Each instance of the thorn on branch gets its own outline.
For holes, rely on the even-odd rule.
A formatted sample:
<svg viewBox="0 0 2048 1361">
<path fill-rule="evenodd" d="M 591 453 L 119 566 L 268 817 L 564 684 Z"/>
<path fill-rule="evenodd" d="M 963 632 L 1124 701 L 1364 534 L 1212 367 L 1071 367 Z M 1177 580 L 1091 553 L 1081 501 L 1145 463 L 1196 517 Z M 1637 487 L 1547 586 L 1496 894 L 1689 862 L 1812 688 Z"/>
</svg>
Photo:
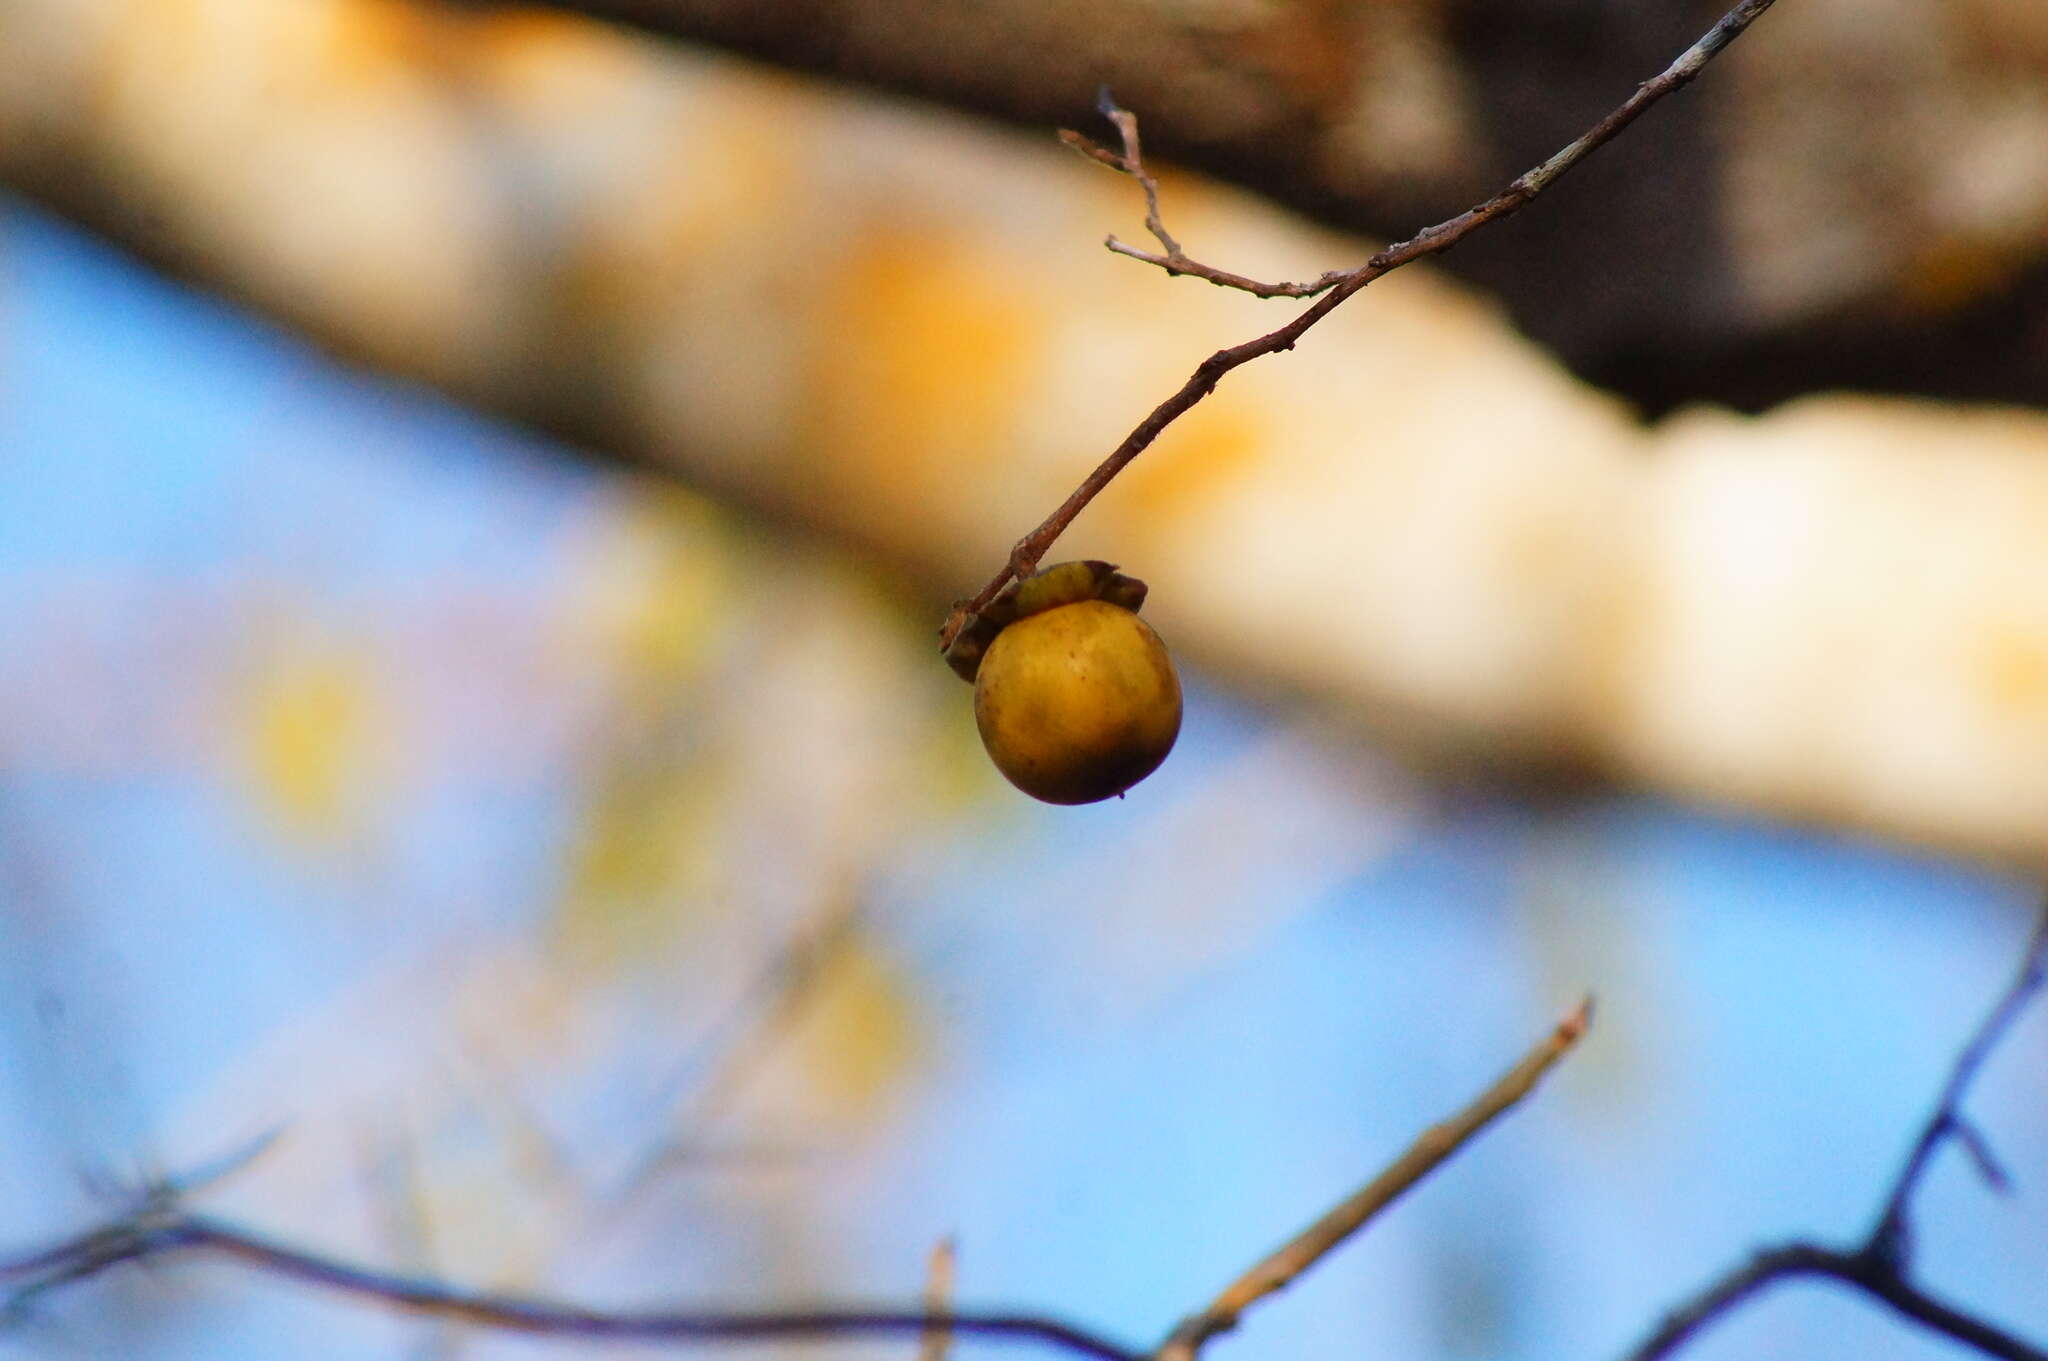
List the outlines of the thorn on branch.
<svg viewBox="0 0 2048 1361">
<path fill-rule="evenodd" d="M 1996 1155 L 1983 1132 L 1971 1121 L 1958 1116 L 1953 1125 L 1952 1135 L 1969 1156 L 1980 1176 L 1990 1189 L 2001 1195 L 2010 1195 L 2014 1187 L 2013 1179 Z"/>
</svg>

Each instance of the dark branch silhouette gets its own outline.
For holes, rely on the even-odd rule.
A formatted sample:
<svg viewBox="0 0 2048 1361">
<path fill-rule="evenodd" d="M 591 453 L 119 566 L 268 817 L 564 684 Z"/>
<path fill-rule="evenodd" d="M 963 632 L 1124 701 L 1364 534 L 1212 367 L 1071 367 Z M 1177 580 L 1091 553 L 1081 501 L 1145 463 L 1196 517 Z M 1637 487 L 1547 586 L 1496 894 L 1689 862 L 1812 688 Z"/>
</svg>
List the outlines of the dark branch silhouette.
<svg viewBox="0 0 2048 1361">
<path fill-rule="evenodd" d="M 1188 1316 L 1150 1353 L 1047 1314 L 956 1310 L 946 1301 L 946 1263 L 935 1257 L 926 1304 L 921 1308 L 845 1307 L 749 1311 L 617 1310 L 466 1288 L 430 1278 L 386 1272 L 288 1245 L 245 1227 L 184 1208 L 186 1198 L 259 1154 L 273 1139 L 268 1135 L 184 1178 L 147 1187 L 138 1203 L 104 1224 L 0 1263 L 0 1281 L 13 1287 L 0 1301 L 0 1327 L 26 1319 L 42 1296 L 130 1262 L 201 1252 L 259 1272 L 429 1315 L 490 1328 L 556 1337 L 677 1343 L 875 1336 L 921 1339 L 927 1355 L 941 1351 L 948 1335 L 1033 1342 L 1097 1361 L 1194 1361 L 1208 1341 L 1236 1327 L 1245 1311 L 1298 1279 L 1520 1100 L 1583 1036 L 1591 1018 L 1589 1001 L 1569 1015 L 1518 1063 L 1450 1119 L 1426 1131 L 1382 1173 L 1238 1278 L 1211 1303 Z M 1672 1311 L 1629 1355 L 1629 1361 L 1653 1361 L 1676 1353 L 1716 1321 L 1782 1281 L 1829 1279 L 1862 1292 L 1901 1317 L 1987 1356 L 2013 1361 L 2048 1361 L 2047 1350 L 1930 1293 L 1912 1281 L 1911 1207 L 1914 1195 L 1941 1146 L 1954 1141 L 1995 1188 L 2010 1181 L 1962 1108 L 1970 1085 L 2020 1013 L 2048 980 L 2048 913 L 2043 913 L 2016 975 L 1959 1054 L 1866 1239 L 1847 1249 L 1802 1241 L 1760 1251 Z"/>
<path fill-rule="evenodd" d="M 1992 1051 L 2048 977 L 2048 910 L 2044 910 L 2015 975 L 1957 1058 L 1936 1103 L 1888 1192 L 1876 1224 L 1861 1244 L 1846 1250 L 1801 1241 L 1758 1253 L 1671 1312 L 1629 1356 L 1629 1361 L 1652 1361 L 1672 1354 L 1717 1320 L 1779 1281 L 1800 1277 L 1832 1279 L 1858 1289 L 1908 1319 L 1986 1355 L 2013 1361 L 2048 1361 L 2048 1352 L 1934 1297 L 1912 1283 L 1911 1202 L 1934 1156 L 1946 1142 L 1956 1141 L 1995 1189 L 2005 1190 L 2010 1181 L 1961 1107 L 1967 1090 Z"/>
<path fill-rule="evenodd" d="M 1292 1281 L 1532 1091 L 1538 1080 L 1578 1042 L 1590 1024 L 1590 1001 L 1581 1004 L 1523 1059 L 1450 1120 L 1429 1130 L 1385 1171 L 1174 1331 L 1155 1354 L 1129 1347 L 1086 1328 L 1043 1314 L 957 1310 L 949 1303 L 950 1247 L 934 1258 L 923 1308 L 841 1307 L 749 1311 L 607 1310 L 567 1302 L 465 1288 L 432 1278 L 387 1272 L 285 1244 L 256 1231 L 184 1207 L 195 1182 L 189 1178 L 145 1187 L 138 1203 L 104 1224 L 12 1260 L 0 1260 L 0 1283 L 17 1283 L 0 1301 L 0 1327 L 27 1317 L 41 1296 L 125 1264 L 178 1254 L 205 1253 L 262 1273 L 444 1319 L 500 1330 L 566 1338 L 692 1343 L 885 1336 L 919 1340 L 926 1355 L 941 1353 L 952 1335 L 1034 1342 L 1098 1361 L 1144 1361 L 1191 1357 L 1207 1339 L 1233 1326 L 1243 1308 Z M 267 1138 L 207 1167 L 207 1183 L 245 1163 L 269 1145 Z"/>
<path fill-rule="evenodd" d="M 203 1253 L 239 1263 L 264 1274 L 377 1301 L 389 1306 L 493 1329 L 573 1339 L 684 1343 L 870 1336 L 922 1339 L 937 1324 L 959 1335 L 1038 1342 L 1099 1361 L 1142 1361 L 1144 1353 L 1081 1327 L 1040 1315 L 949 1310 L 938 1316 L 922 1308 L 850 1307 L 751 1311 L 607 1310 L 561 1301 L 467 1289 L 430 1278 L 390 1273 L 291 1246 L 230 1222 L 182 1209 L 173 1201 L 148 1206 L 117 1221 L 0 1266 L 0 1280 L 28 1278 L 0 1306 L 0 1321 L 21 1319 L 40 1295 L 123 1264 L 177 1254 Z"/>
</svg>

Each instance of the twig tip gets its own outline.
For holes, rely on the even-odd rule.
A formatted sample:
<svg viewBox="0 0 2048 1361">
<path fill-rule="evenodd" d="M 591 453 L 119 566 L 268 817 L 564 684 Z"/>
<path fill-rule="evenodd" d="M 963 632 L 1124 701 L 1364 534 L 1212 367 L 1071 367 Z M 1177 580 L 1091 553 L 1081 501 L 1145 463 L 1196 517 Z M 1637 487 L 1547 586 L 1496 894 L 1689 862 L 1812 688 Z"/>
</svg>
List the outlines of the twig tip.
<svg viewBox="0 0 2048 1361">
<path fill-rule="evenodd" d="M 1596 996 L 1589 991 L 1581 999 L 1571 1012 L 1559 1023 L 1559 1037 L 1566 1044 L 1574 1043 L 1590 1030 L 1596 1013 Z"/>
</svg>

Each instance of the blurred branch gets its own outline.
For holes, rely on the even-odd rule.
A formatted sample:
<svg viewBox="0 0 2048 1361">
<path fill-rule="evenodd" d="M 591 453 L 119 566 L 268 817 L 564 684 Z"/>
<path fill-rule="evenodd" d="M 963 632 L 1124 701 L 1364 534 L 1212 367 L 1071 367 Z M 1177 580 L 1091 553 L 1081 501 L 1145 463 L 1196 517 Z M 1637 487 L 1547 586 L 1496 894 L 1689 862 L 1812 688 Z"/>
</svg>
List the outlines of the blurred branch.
<svg viewBox="0 0 2048 1361">
<path fill-rule="evenodd" d="M 1895 1181 L 1878 1222 L 1867 1240 L 1871 1252 L 1902 1267 L 1911 1256 L 1910 1204 L 1936 1152 L 1951 1138 L 1960 1144 L 1994 1190 L 2005 1191 L 2010 1180 L 1992 1156 L 1982 1136 L 1961 1110 L 1963 1098 L 1991 1053 L 2041 987 L 2048 969 L 2048 908 L 2044 911 L 2023 956 L 2021 967 L 1959 1055 L 1929 1117 Z"/>
<path fill-rule="evenodd" d="M 957 1311 L 951 1304 L 954 1264 L 951 1240 L 941 1241 L 930 1258 L 923 1308 L 835 1308 L 723 1312 L 602 1310 L 573 1303 L 467 1289 L 428 1277 L 387 1272 L 284 1244 L 244 1227 L 182 1207 L 183 1184 L 166 1181 L 147 1189 L 137 1204 L 93 1229 L 0 1264 L 0 1283 L 14 1286 L 0 1301 L 0 1325 L 25 1318 L 39 1296 L 121 1265 L 181 1253 L 207 1253 L 264 1273 L 435 1317 L 493 1329 L 558 1337 L 676 1343 L 867 1336 L 918 1338 L 922 1361 L 942 1361 L 952 1336 L 1035 1342 L 1099 1361 L 1185 1361 L 1209 1339 L 1234 1327 L 1244 1308 L 1296 1279 L 1525 1096 L 1584 1033 L 1590 1021 L 1590 999 L 1466 1109 L 1425 1133 L 1381 1175 L 1250 1271 L 1207 1308 L 1180 1324 L 1154 1354 L 1133 1350 L 1090 1330 L 1039 1314 Z M 240 1157 L 242 1163 L 268 1145 L 260 1142 Z"/>
<path fill-rule="evenodd" d="M 1429 1129 L 1380 1174 L 1237 1279 L 1211 1303 L 1179 1324 L 1157 1352 L 1157 1361 L 1191 1361 L 1210 1339 L 1235 1329 L 1245 1309 L 1288 1286 L 1373 1219 L 1382 1210 L 1477 1136 L 1488 1124 L 1526 1097 L 1547 1072 L 1576 1045 L 1591 1025 L 1592 999 L 1587 997 L 1515 1065 L 1456 1115 Z"/>
<path fill-rule="evenodd" d="M 281 1243 L 225 1221 L 165 1205 L 126 1215 L 90 1232 L 0 1266 L 0 1280 L 23 1280 L 0 1310 L 0 1318 L 18 1317 L 30 1300 L 49 1289 L 90 1277 L 121 1263 L 196 1251 L 231 1260 L 263 1273 L 421 1313 L 498 1330 L 570 1338 L 673 1343 L 862 1336 L 924 1337 L 936 1320 L 924 1310 L 838 1308 L 756 1312 L 608 1311 L 570 1303 L 466 1289 L 427 1278 L 387 1273 Z M 1141 1354 L 1084 1329 L 1049 1318 L 1019 1314 L 948 1312 L 942 1321 L 955 1332 L 978 1337 L 1039 1342 L 1100 1361 L 1140 1361 Z"/>
<path fill-rule="evenodd" d="M 698 1141 L 746 1082 L 756 1073 L 813 999 L 818 982 L 843 956 L 860 932 L 862 907 L 858 901 L 835 897 L 793 928 L 771 953 L 725 1014 L 717 1018 L 664 1082 L 655 1099 L 659 1109 L 651 1120 L 659 1136 L 635 1157 L 616 1189 L 606 1195 L 612 1206 L 626 1205 L 661 1174 L 702 1154 Z"/>
<path fill-rule="evenodd" d="M 1984 1354 L 2012 1361 L 2048 1361 L 2047 1352 L 1928 1294 L 1912 1282 L 1911 1202 L 1936 1152 L 1951 1139 L 1961 1146 L 1995 1189 L 2003 1190 L 2007 1180 L 1962 1109 L 1963 1098 L 1985 1061 L 2048 977 L 2048 908 L 2025 949 L 2020 969 L 1955 1060 L 1933 1111 L 1924 1124 L 1890 1190 L 1875 1226 L 1860 1245 L 1844 1250 L 1801 1241 L 1760 1252 L 1675 1309 L 1629 1356 L 1629 1361 L 1652 1361 L 1672 1354 L 1717 1320 L 1779 1281 L 1797 1277 L 1830 1278 L 1857 1289 L 1918 1324 Z"/>
<path fill-rule="evenodd" d="M 1154 443 L 1167 427 L 1210 394 L 1226 374 L 1256 359 L 1291 349 L 1307 331 L 1364 287 L 1393 270 L 1452 248 L 1479 228 L 1517 212 L 1594 151 L 1614 139 L 1652 105 L 1686 85 L 1773 4 L 1775 0 L 1740 0 L 1686 51 L 1578 137 L 1486 201 L 1384 249 L 1333 282 L 1326 293 L 1291 322 L 1263 336 L 1217 352 L 1203 361 L 1175 393 L 1159 404 L 1048 518 L 1014 545 L 1007 562 L 973 598 L 957 603 L 940 631 L 941 649 L 948 647 L 975 614 L 988 606 L 1010 582 L 1029 575 L 1068 526 L 1123 469 Z M 1158 223 L 1156 188 L 1143 179 L 1151 208 L 1148 221 L 1173 257 L 1179 249 Z M 1135 121 L 1126 117 L 1127 171 L 1139 175 Z"/>
</svg>

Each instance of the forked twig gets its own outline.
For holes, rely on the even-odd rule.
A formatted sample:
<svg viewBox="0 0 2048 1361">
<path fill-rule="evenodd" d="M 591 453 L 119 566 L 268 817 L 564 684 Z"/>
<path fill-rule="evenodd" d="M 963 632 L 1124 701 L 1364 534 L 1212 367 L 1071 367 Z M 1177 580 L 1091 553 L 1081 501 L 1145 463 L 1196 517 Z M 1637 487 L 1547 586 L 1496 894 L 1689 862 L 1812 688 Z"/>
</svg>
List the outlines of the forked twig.
<svg viewBox="0 0 2048 1361">
<path fill-rule="evenodd" d="M 1910 1203 L 1934 1156 L 1945 1141 L 1956 1140 L 1994 1190 L 2006 1191 L 2011 1182 L 1977 1129 L 1962 1112 L 1961 1105 L 1969 1087 L 1996 1046 L 2048 977 L 2048 908 L 2044 911 L 2024 952 L 2020 969 L 1985 1017 L 1955 1061 L 1931 1115 L 1925 1123 L 1891 1189 L 1868 1242 L 1872 1251 L 1902 1265 L 1911 1257 Z"/>
<path fill-rule="evenodd" d="M 1329 271 L 1314 282 L 1267 284 L 1191 259 L 1163 224 L 1157 180 L 1144 166 L 1136 114 L 1117 106 L 1106 87 L 1099 94 L 1098 111 L 1117 129 L 1123 146 L 1120 153 L 1101 146 L 1077 131 L 1061 129 L 1060 141 L 1086 157 L 1134 178 L 1144 193 L 1147 206 L 1145 226 L 1164 249 L 1164 253 L 1150 252 L 1123 242 L 1112 233 L 1103 243 L 1108 250 L 1160 267 L 1170 275 L 1187 275 L 1262 298 L 1302 298 L 1315 296 L 1342 281 L 1350 271 Z"/>
</svg>

